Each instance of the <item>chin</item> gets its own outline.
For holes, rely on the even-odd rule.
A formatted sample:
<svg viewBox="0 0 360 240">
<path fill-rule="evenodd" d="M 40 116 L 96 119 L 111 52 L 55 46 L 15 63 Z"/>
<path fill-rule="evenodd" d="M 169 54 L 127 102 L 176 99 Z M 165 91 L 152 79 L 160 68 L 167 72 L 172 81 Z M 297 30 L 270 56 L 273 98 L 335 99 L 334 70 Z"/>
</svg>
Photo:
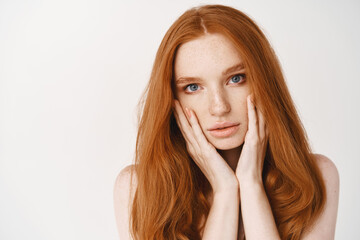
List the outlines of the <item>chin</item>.
<svg viewBox="0 0 360 240">
<path fill-rule="evenodd" d="M 221 150 L 228 150 L 236 148 L 240 146 L 244 143 L 244 139 L 238 139 L 240 138 L 235 139 L 231 138 L 225 138 L 223 139 L 218 139 L 212 142 L 213 145 L 216 149 Z"/>
</svg>

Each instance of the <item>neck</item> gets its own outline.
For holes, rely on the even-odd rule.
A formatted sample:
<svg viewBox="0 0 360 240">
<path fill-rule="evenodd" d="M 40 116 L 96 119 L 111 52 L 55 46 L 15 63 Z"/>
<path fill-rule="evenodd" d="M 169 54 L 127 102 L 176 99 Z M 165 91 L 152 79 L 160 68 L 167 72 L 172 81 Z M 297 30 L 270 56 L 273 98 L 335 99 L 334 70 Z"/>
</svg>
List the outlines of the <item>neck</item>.
<svg viewBox="0 0 360 240">
<path fill-rule="evenodd" d="M 223 150 L 217 149 L 218 153 L 221 155 L 231 168 L 234 172 L 235 172 L 238 162 L 240 155 L 242 150 L 243 144 L 238 147 L 231 149 L 227 150 Z"/>
</svg>

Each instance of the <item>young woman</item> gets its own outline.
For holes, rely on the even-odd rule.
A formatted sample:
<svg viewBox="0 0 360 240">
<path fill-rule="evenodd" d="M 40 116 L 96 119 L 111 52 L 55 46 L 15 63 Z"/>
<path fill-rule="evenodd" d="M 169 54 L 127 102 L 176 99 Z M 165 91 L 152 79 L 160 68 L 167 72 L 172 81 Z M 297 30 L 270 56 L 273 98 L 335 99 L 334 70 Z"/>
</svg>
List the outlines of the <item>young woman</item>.
<svg viewBox="0 0 360 240">
<path fill-rule="evenodd" d="M 278 60 L 266 38 L 257 25 L 245 14 L 235 9 L 220 5 L 206 5 L 186 11 L 168 30 L 158 50 L 150 80 L 141 102 L 135 164 L 124 168 L 117 177 L 114 188 L 114 207 L 120 239 L 192 239 L 330 239 L 334 239 L 338 203 L 339 177 L 335 166 L 326 156 L 311 153 L 307 137 L 288 91 Z"/>
</svg>

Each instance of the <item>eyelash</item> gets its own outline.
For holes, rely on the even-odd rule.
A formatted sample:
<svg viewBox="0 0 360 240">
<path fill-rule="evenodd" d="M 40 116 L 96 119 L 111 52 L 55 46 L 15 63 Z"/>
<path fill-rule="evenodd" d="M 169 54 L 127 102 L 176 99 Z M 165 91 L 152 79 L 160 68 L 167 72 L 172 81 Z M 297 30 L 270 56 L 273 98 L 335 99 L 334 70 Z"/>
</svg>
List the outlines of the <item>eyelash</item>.
<svg viewBox="0 0 360 240">
<path fill-rule="evenodd" d="M 234 76 L 230 77 L 230 81 L 229 79 L 230 82 L 232 78 L 236 76 L 240 76 L 242 79 L 237 83 L 234 84 L 241 84 L 244 80 L 245 82 L 246 76 L 245 74 L 235 74 L 237 75 L 232 75 Z M 194 85 L 198 85 L 195 83 L 191 84 L 189 84 L 184 87 L 184 91 L 190 94 L 197 92 L 195 91 L 188 91 L 188 92 L 186 91 L 188 87 Z"/>
</svg>

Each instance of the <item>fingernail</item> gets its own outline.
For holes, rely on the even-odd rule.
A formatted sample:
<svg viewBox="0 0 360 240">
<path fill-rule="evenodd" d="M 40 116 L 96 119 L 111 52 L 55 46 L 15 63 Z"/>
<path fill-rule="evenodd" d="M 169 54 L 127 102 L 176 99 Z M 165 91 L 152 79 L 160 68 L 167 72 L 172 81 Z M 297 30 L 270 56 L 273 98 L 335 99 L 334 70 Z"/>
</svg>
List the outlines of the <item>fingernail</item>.
<svg viewBox="0 0 360 240">
<path fill-rule="evenodd" d="M 185 107 L 187 114 L 189 118 L 191 117 L 191 113 L 189 109 L 186 107 Z"/>
<path fill-rule="evenodd" d="M 250 100 L 253 104 L 254 102 L 254 98 L 252 93 L 250 96 Z"/>
</svg>

